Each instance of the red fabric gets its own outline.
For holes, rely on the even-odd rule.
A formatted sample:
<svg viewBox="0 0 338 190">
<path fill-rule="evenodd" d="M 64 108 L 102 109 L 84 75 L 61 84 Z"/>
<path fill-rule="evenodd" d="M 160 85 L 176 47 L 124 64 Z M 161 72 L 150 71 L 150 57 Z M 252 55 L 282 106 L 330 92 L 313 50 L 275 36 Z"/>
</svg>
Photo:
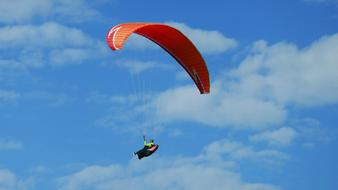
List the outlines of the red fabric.
<svg viewBox="0 0 338 190">
<path fill-rule="evenodd" d="M 193 80 L 198 88 L 201 94 L 209 93 L 210 89 L 210 86 L 208 70 L 204 60 L 200 53 L 191 41 L 178 30 L 174 28 L 167 25 L 154 23 L 125 23 L 117 25 L 110 29 L 106 37 L 107 42 L 112 50 L 117 50 L 122 48 L 124 43 L 127 39 L 132 33 L 136 33 L 145 37 L 151 40 L 156 43 L 168 52 L 171 56 L 175 58 L 178 63 L 184 68 Z"/>
</svg>

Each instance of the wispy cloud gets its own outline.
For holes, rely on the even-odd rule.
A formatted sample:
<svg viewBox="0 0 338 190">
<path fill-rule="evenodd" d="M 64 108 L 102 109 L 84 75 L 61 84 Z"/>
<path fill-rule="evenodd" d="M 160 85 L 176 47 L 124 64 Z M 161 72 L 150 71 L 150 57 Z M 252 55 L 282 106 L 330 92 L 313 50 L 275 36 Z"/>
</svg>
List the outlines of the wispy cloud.
<svg viewBox="0 0 338 190">
<path fill-rule="evenodd" d="M 35 184 L 35 181 L 33 177 L 30 177 L 26 179 L 18 179 L 16 175 L 11 171 L 7 169 L 0 169 L 0 188 L 6 190 L 25 190 L 33 188 Z"/>
<path fill-rule="evenodd" d="M 0 104 L 2 103 L 15 102 L 20 98 L 20 94 L 14 91 L 8 90 L 4 90 L 0 89 Z"/>
<path fill-rule="evenodd" d="M 152 97 L 150 92 L 146 92 L 143 94 L 138 94 L 118 95 L 110 95 L 104 94 L 96 91 L 91 93 L 90 93 L 86 100 L 88 103 L 105 104 L 109 104 L 115 106 L 132 106 L 132 107 L 138 104 L 143 103 L 150 100 Z"/>
<path fill-rule="evenodd" d="M 47 173 L 51 171 L 51 169 L 43 165 L 38 165 L 33 167 L 29 170 L 29 171 L 34 174 L 43 174 Z"/>
<path fill-rule="evenodd" d="M 210 144 L 204 148 L 204 157 L 205 157 L 211 160 L 219 160 L 222 158 L 227 160 L 236 161 L 240 161 L 242 160 L 258 162 L 269 164 L 281 163 L 284 161 L 289 159 L 288 155 L 284 153 L 274 149 L 267 149 L 257 150 L 253 146 L 249 146 L 237 141 L 231 141 L 227 139 L 223 139 L 214 142 Z"/>
<path fill-rule="evenodd" d="M 330 143 L 338 138 L 338 130 L 334 128 L 331 128 L 322 124 L 319 120 L 312 118 L 301 118 L 292 122 L 292 124 L 297 131 L 297 138 L 302 144 L 304 146 L 308 148 L 312 148 L 316 146 Z"/>
<path fill-rule="evenodd" d="M 0 139 L 0 150 L 19 150 L 23 148 L 23 144 L 19 141 L 9 140 Z"/>
<path fill-rule="evenodd" d="M 56 48 L 68 46 L 73 47 L 80 47 L 93 45 L 94 41 L 80 30 L 75 28 L 67 27 L 63 25 L 53 22 L 47 22 L 41 25 L 21 25 L 7 26 L 0 28 L 0 48 L 5 50 L 8 49 L 17 49 L 40 48 Z"/>
<path fill-rule="evenodd" d="M 103 43 L 93 39 L 80 30 L 76 28 L 67 27 L 54 22 L 49 22 L 39 25 L 21 25 L 7 26 L 0 28 L 0 49 L 7 53 L 0 60 L 0 73 L 15 72 L 27 72 L 31 69 L 42 68 L 46 66 L 60 66 L 76 64 L 80 64 L 89 59 L 102 57 L 107 51 L 106 47 Z"/>
<path fill-rule="evenodd" d="M 228 164 L 224 165 L 226 159 L 222 162 L 216 162 L 214 158 L 207 157 L 202 153 L 195 157 L 174 157 L 168 158 L 156 157 L 156 159 L 150 158 L 146 159 L 141 162 L 135 159 L 130 161 L 127 165 L 112 164 L 107 166 L 101 166 L 95 165 L 86 167 L 79 171 L 69 175 L 62 177 L 58 179 L 60 190 L 81 189 L 87 188 L 96 189 L 127 189 L 125 190 L 134 189 L 192 189 L 196 190 L 209 189 L 233 189 L 256 190 L 278 190 L 279 188 L 273 185 L 268 184 L 247 182 L 242 179 L 240 174 L 232 171 L 227 168 Z M 247 147 L 239 143 L 220 141 L 211 144 L 204 149 L 208 151 L 205 155 L 212 153 L 217 155 L 226 153 L 237 154 Z M 260 158 L 270 157 L 274 157 L 278 159 L 279 155 L 275 153 L 269 153 L 257 151 L 245 151 L 251 153 L 245 154 L 247 158 L 256 156 Z M 231 146 L 231 144 L 237 147 L 228 152 L 226 146 Z M 151 170 L 148 169 L 151 164 Z"/>
<path fill-rule="evenodd" d="M 243 182 L 239 174 L 233 172 L 225 171 L 215 167 L 210 167 L 191 165 L 180 165 L 173 167 L 157 168 L 149 171 L 142 175 L 137 175 L 132 173 L 129 168 L 124 168 L 119 165 L 101 166 L 91 166 L 69 176 L 59 179 L 59 190 L 84 189 L 89 187 L 92 189 L 99 189 L 103 190 L 110 189 L 123 189 L 127 190 L 136 189 L 147 189 L 151 190 L 160 189 L 176 189 L 181 190 L 185 189 L 189 190 L 218 189 L 232 189 L 255 190 L 276 190 L 280 188 L 268 184 Z"/>
<path fill-rule="evenodd" d="M 91 56 L 92 51 L 88 50 L 90 49 L 69 48 L 64 48 L 66 49 L 56 50 L 52 50 L 49 54 L 49 59 L 50 63 L 54 66 L 60 66 L 70 64 L 81 64 L 86 60 L 90 58 Z"/>
<path fill-rule="evenodd" d="M 42 101 L 47 103 L 47 105 L 55 107 L 60 106 L 71 103 L 77 100 L 75 98 L 63 93 L 54 92 L 40 91 L 30 91 L 32 92 L 28 92 L 22 93 L 22 98 L 27 100 L 32 101 L 37 100 Z"/>
<path fill-rule="evenodd" d="M 44 104 L 50 106 L 55 107 L 67 104 L 76 101 L 76 98 L 70 96 L 70 95 L 63 93 L 57 92 L 37 91 L 31 91 L 21 92 L 4 90 L 0 90 L 0 106 L 2 102 L 3 103 L 22 103 L 22 102 L 27 100 L 32 102 L 37 100 L 40 102 L 44 102 Z"/>
<path fill-rule="evenodd" d="M 117 132 L 122 133 L 141 133 L 145 134 L 154 135 L 163 130 L 159 122 L 154 118 L 149 118 L 150 116 L 147 112 L 146 103 L 151 101 L 152 96 L 151 92 L 146 92 L 137 94 L 121 95 L 109 95 L 98 92 L 93 92 L 86 99 L 88 103 L 101 104 L 107 105 L 109 108 L 109 114 L 102 116 L 95 121 L 95 125 L 101 127 L 107 127 L 112 129 Z"/>
<path fill-rule="evenodd" d="M 49 9 L 53 8 L 52 7 L 51 1 L 47 0 L 25 0 L 27 1 L 21 0 L 2 0 L 0 4 L 0 22 L 10 23 L 17 22 L 23 22 L 31 19 L 35 16 L 47 16 L 49 13 Z"/>
<path fill-rule="evenodd" d="M 53 18 L 53 20 L 64 20 L 68 22 L 82 22 L 95 19 L 100 18 L 100 13 L 95 9 L 88 6 L 88 2 L 85 0 L 74 0 L 70 1 L 66 0 L 2 0 L 0 3 L 0 22 L 7 23 L 22 23 L 31 21 L 37 18 L 44 19 Z"/>
<path fill-rule="evenodd" d="M 291 144 L 297 136 L 297 132 L 293 128 L 287 127 L 283 127 L 275 130 L 262 132 L 254 135 L 250 137 L 250 140 L 254 142 L 266 142 L 270 145 L 275 146 L 287 146 Z"/>
<path fill-rule="evenodd" d="M 94 92 L 87 97 L 87 102 L 92 103 L 100 104 L 104 104 L 108 105 L 110 114 L 103 116 L 96 120 L 95 124 L 98 126 L 108 127 L 113 129 L 117 131 L 117 132 L 138 133 L 153 135 L 157 134 L 162 131 L 162 124 L 160 120 L 154 117 L 149 113 L 149 109 L 151 109 L 148 104 L 154 96 L 153 92 L 142 92 L 134 94 L 124 95 L 109 95 L 98 92 Z"/>
<path fill-rule="evenodd" d="M 185 71 L 180 71 L 175 74 L 175 79 L 178 80 L 191 80 L 189 76 Z"/>
</svg>

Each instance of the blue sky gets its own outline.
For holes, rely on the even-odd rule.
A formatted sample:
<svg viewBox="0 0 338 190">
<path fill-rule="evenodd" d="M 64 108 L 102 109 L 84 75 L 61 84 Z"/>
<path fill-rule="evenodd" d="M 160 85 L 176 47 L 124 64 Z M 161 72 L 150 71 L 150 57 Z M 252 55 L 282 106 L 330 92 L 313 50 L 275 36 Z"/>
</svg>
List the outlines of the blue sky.
<svg viewBox="0 0 338 190">
<path fill-rule="evenodd" d="M 138 1 L 100 0 L 96 1 L 76 0 L 1 0 L 0 8 L 0 189 L 13 190 L 37 190 L 41 189 L 72 190 L 93 189 L 97 190 L 116 189 L 181 189 L 310 190 L 322 189 L 333 190 L 338 186 L 337 169 L 338 82 L 338 4 L 337 0 L 233 1 L 211 0 L 207 2 L 183 1 Z M 106 32 L 115 25 L 124 22 L 156 22 L 168 24 L 179 29 L 195 43 L 205 59 L 209 69 L 212 92 L 208 95 L 199 95 L 197 89 L 176 62 L 165 51 L 139 36 L 131 36 L 124 48 L 116 52 L 111 51 L 105 41 Z M 160 144 L 160 149 L 151 157 L 140 161 L 131 154 L 141 147 L 143 133 Z"/>
</svg>

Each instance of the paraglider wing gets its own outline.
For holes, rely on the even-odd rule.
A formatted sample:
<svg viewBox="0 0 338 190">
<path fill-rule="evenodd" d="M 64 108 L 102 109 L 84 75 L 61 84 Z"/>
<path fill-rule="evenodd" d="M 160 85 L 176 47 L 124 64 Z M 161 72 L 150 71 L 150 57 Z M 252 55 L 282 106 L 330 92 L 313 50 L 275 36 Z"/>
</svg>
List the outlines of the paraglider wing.
<svg viewBox="0 0 338 190">
<path fill-rule="evenodd" d="M 186 71 L 190 76 L 198 88 L 201 94 L 209 93 L 210 89 L 210 86 L 208 70 L 204 60 L 200 53 L 191 41 L 178 30 L 174 28 L 167 25 L 156 23 L 123 23 L 125 24 L 120 24 L 110 29 L 106 37 L 107 42 L 112 50 L 118 50 L 122 48 L 124 43 L 131 34 L 135 33 L 143 36 L 151 40 L 157 44 L 169 53 Z"/>
</svg>

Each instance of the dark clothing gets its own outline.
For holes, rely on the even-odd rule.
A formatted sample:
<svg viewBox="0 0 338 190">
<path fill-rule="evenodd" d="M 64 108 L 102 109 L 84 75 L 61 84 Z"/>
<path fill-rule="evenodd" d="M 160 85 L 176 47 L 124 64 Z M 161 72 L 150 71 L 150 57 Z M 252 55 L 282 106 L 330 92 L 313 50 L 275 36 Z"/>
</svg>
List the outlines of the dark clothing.
<svg viewBox="0 0 338 190">
<path fill-rule="evenodd" d="M 140 150 L 136 152 L 136 153 L 138 157 L 138 159 L 142 159 L 143 157 L 147 157 L 151 155 L 157 150 L 159 146 L 158 145 L 154 145 L 150 147 L 146 146 L 145 146 Z"/>
</svg>

